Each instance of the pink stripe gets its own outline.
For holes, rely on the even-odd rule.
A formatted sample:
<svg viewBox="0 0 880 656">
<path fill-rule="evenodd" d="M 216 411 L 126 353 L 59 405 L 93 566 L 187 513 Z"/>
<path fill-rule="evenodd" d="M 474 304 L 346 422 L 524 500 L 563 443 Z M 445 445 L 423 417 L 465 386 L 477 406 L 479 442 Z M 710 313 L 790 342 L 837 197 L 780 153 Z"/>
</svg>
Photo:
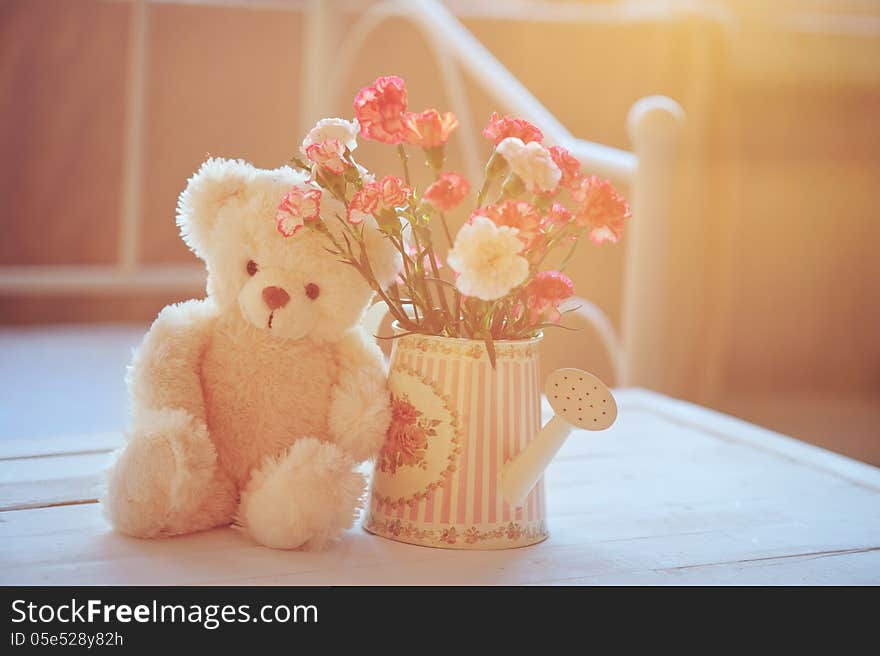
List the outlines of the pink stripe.
<svg viewBox="0 0 880 656">
<path fill-rule="evenodd" d="M 392 344 L 391 359 L 391 363 L 389 368 L 393 369 L 401 359 L 401 357 L 396 343 Z M 377 513 L 383 514 L 387 517 L 390 516 L 390 508 L 384 504 L 380 505 L 374 498 L 372 501 Z"/>
<path fill-rule="evenodd" d="M 471 411 L 473 363 L 467 362 L 462 376 L 463 380 L 463 401 L 460 407 L 466 411 L 463 424 L 467 428 L 463 432 L 465 437 L 462 446 L 462 455 L 460 463 L 458 497 L 456 507 L 456 521 L 463 524 L 466 520 L 466 514 L 468 486 L 469 449 L 471 441 L 471 435 L 475 418 Z"/>
<path fill-rule="evenodd" d="M 401 354 L 396 343 L 392 346 L 391 363 L 390 369 L 392 369 L 398 365 L 405 364 L 406 356 Z M 388 504 L 383 504 L 381 511 L 386 517 L 390 517 L 392 514 L 392 507 Z"/>
<path fill-rule="evenodd" d="M 521 451 L 523 443 L 523 428 L 521 424 L 521 409 L 517 402 L 514 409 L 514 432 L 516 441 L 513 455 L 514 457 Z M 516 366 L 516 370 L 514 378 L 514 399 L 518 400 L 523 398 L 523 365 L 517 361 Z M 516 506 L 514 510 L 514 519 L 518 521 L 522 521 L 522 506 Z"/>
<path fill-rule="evenodd" d="M 436 510 L 437 492 L 436 488 L 429 493 L 429 497 L 425 501 L 426 506 L 425 517 L 425 522 L 433 522 L 434 514 Z M 438 360 L 438 372 L 436 384 L 441 393 L 446 394 L 446 362 L 443 358 Z"/>
<path fill-rule="evenodd" d="M 456 471 L 446 481 L 444 489 L 441 517 L 441 524 L 450 524 L 450 511 L 453 482 L 460 475 L 461 461 L 461 457 L 459 457 L 456 463 Z M 463 418 L 459 401 L 460 395 L 459 375 L 461 363 L 457 359 L 453 361 L 451 381 L 451 395 L 453 398 L 453 407 L 458 414 L 459 422 L 459 432 L 462 433 Z"/>
<path fill-rule="evenodd" d="M 485 362 L 481 361 L 478 366 L 478 385 L 477 389 L 478 397 L 474 426 L 476 434 L 474 494 L 474 523 L 482 523 L 482 512 L 483 498 L 482 494 L 483 480 L 483 459 L 485 424 L 485 416 L 491 413 L 490 409 L 486 404 L 486 370 L 489 365 Z"/>
<path fill-rule="evenodd" d="M 504 368 L 505 363 L 498 363 L 498 369 L 492 371 L 490 375 L 490 402 L 487 411 L 489 415 L 490 428 L 489 433 L 489 459 L 488 486 L 489 498 L 488 521 L 493 523 L 497 520 L 498 507 L 497 481 L 498 453 L 498 413 L 502 405 L 503 393 L 499 394 L 499 386 L 503 381 Z"/>
<path fill-rule="evenodd" d="M 529 426 L 528 443 L 534 439 L 536 433 L 535 428 L 535 393 L 537 386 L 537 378 L 536 363 L 534 359 L 530 362 L 530 377 L 528 403 L 529 417 Z M 534 519 L 534 500 L 535 494 L 534 491 L 528 496 L 528 516 L 530 522 Z"/>
<path fill-rule="evenodd" d="M 502 381 L 504 388 L 502 391 L 503 405 L 503 464 L 506 465 L 510 455 L 510 444 L 512 428 L 512 423 L 510 419 L 510 413 L 514 404 L 513 401 L 513 370 L 512 363 L 508 361 L 504 363 L 505 369 L 505 375 Z M 502 502 L 502 519 L 506 522 L 510 520 L 510 508 L 509 504 L 506 500 Z"/>
<path fill-rule="evenodd" d="M 419 520 L 419 505 L 417 501 L 409 508 L 409 521 L 416 522 Z M 416 360 L 415 370 L 417 374 L 421 374 L 425 373 L 425 363 L 424 358 L 420 355 Z M 429 378 L 430 378 L 430 374 L 425 374 Z"/>
<path fill-rule="evenodd" d="M 546 513 L 544 495 L 544 483 L 543 479 L 540 479 L 538 485 L 537 519 L 542 519 L 545 517 Z"/>
<path fill-rule="evenodd" d="M 425 358 L 421 355 L 419 355 L 414 368 L 416 372 L 420 374 L 425 373 L 423 374 L 430 380 L 431 358 Z M 414 503 L 410 510 L 410 521 L 418 521 L 419 503 Z"/>
<path fill-rule="evenodd" d="M 407 505 L 404 503 L 398 506 L 396 510 L 396 519 L 403 519 L 406 511 Z M 408 355 L 406 362 L 406 367 L 412 368 L 414 359 L 412 355 Z"/>
<path fill-rule="evenodd" d="M 540 393 L 539 380 L 540 374 L 538 361 L 535 359 L 534 367 L 533 403 L 532 401 L 533 412 L 532 439 L 535 439 L 540 428 L 541 421 L 540 410 Z M 539 490 L 537 484 L 534 496 L 534 504 L 533 519 L 537 519 L 539 510 L 538 502 L 539 496 Z"/>
<path fill-rule="evenodd" d="M 428 380 L 432 380 L 433 366 L 433 358 L 429 357 L 424 357 L 420 355 L 418 358 L 416 368 L 416 372 L 425 376 Z M 410 521 L 414 522 L 418 521 L 418 515 L 422 501 L 418 501 L 412 505 L 410 512 Z"/>
<path fill-rule="evenodd" d="M 526 417 L 525 442 L 526 446 L 531 442 L 531 436 L 532 415 L 531 408 L 532 386 L 532 362 L 526 363 L 526 376 L 525 383 L 526 389 L 524 401 L 525 405 Z M 531 521 L 531 504 L 532 494 L 531 491 L 524 502 L 524 513 L 526 521 Z"/>
<path fill-rule="evenodd" d="M 535 508 L 535 520 L 543 519 L 545 515 L 544 504 L 544 485 L 543 474 L 536 487 Z M 541 408 L 540 371 L 539 361 L 536 361 L 536 372 L 538 376 L 538 387 L 536 387 L 535 412 L 536 412 L 535 431 L 535 436 L 541 429 L 542 423 Z"/>
<path fill-rule="evenodd" d="M 538 427 L 542 421 L 538 404 L 538 361 L 533 359 L 532 364 L 532 433 L 529 439 L 530 443 L 538 434 Z M 538 491 L 536 485 L 535 489 L 529 502 L 529 514 L 533 520 L 537 517 L 538 505 Z"/>
</svg>

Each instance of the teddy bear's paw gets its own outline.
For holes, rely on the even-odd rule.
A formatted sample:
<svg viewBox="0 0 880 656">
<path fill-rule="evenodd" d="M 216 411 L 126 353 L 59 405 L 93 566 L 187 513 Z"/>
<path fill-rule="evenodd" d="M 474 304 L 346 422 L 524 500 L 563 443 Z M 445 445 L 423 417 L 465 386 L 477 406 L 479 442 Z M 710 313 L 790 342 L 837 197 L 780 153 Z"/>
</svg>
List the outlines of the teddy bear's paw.
<svg viewBox="0 0 880 656">
<path fill-rule="evenodd" d="M 342 383 L 334 392 L 329 415 L 329 428 L 335 439 L 335 443 L 357 462 L 366 460 L 376 455 L 381 448 L 391 419 L 390 396 L 383 378 L 358 373 Z"/>
<path fill-rule="evenodd" d="M 165 409 L 143 413 L 127 444 L 119 453 L 108 477 L 106 489 L 102 499 L 105 515 L 117 531 L 137 537 L 155 537 L 176 533 L 186 532 L 186 517 L 194 515 L 204 500 L 216 470 L 216 453 L 205 426 L 182 410 Z"/>
<path fill-rule="evenodd" d="M 269 547 L 283 549 L 322 549 L 353 525 L 366 485 L 365 476 L 353 470 L 355 462 L 334 444 L 324 442 L 312 437 L 306 437 L 298 440 L 279 457 L 270 457 L 254 472 L 241 497 L 237 521 L 257 542 Z"/>
</svg>

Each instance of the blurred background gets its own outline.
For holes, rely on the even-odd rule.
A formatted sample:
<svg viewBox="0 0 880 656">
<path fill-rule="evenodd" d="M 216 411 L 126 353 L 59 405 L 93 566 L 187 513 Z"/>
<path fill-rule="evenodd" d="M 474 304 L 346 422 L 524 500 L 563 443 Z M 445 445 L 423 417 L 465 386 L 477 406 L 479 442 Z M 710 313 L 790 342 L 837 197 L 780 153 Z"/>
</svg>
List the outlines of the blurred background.
<svg viewBox="0 0 880 656">
<path fill-rule="evenodd" d="M 630 106 L 644 95 L 663 94 L 678 100 L 686 114 L 668 233 L 671 267 L 663 300 L 669 310 L 650 387 L 867 461 L 880 465 L 880 30 L 880 3 L 873 0 L 558 1 L 520 0 L 472 2 L 449 0 L 444 4 L 575 136 L 630 151 L 625 119 Z M 303 95 L 303 52 L 309 45 L 308 2 L 273 0 L 108 1 L 104 0 L 0 0 L 0 194 L 0 440 L 122 430 L 125 423 L 124 366 L 149 323 L 164 304 L 199 295 L 198 264 L 177 235 L 174 216 L 176 197 L 207 154 L 244 158 L 261 167 L 278 167 L 296 151 L 315 105 Z M 339 100 L 327 113 L 351 117 L 350 98 L 378 75 L 397 74 L 407 79 L 411 108 L 456 109 L 440 83 L 443 74 L 424 39 L 405 19 L 391 17 L 369 37 L 350 71 L 341 76 Z M 89 291 L 18 284 L 19 268 L 46 265 L 114 265 L 122 257 L 149 264 L 156 275 L 150 285 Z M 619 323 L 625 249 L 623 244 L 583 248 L 570 270 L 578 291 Z M 611 366 L 594 332 L 555 331 L 547 337 L 546 363 L 584 367 L 611 381 Z M 489 151 L 477 133 L 496 104 L 465 76 L 466 99 L 473 113 L 476 147 Z M 342 40 L 371 2 L 330 2 Z M 395 159 L 365 144 L 358 154 L 379 171 L 397 171 Z M 126 251 L 124 232 L 132 215 L 140 216 L 135 253 Z M 132 12 L 146 12 L 146 30 L 132 31 Z M 132 80 L 138 51 L 144 53 L 142 85 Z M 460 147 L 452 141 L 449 167 L 461 170 Z"/>
</svg>

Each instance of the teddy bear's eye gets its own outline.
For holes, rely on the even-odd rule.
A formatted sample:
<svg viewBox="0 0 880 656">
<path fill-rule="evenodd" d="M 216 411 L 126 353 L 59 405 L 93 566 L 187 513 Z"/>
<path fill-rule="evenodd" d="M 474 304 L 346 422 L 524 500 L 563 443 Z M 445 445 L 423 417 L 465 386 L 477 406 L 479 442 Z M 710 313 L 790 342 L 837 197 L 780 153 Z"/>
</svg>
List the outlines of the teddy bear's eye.
<svg viewBox="0 0 880 656">
<path fill-rule="evenodd" d="M 256 263 L 252 260 L 248 260 L 246 266 L 246 270 L 249 276 L 253 276 L 257 273 L 258 267 Z"/>
<path fill-rule="evenodd" d="M 309 299 L 314 300 L 318 297 L 320 293 L 320 289 L 318 285 L 314 283 L 308 283 L 305 288 L 305 293 Z"/>
</svg>

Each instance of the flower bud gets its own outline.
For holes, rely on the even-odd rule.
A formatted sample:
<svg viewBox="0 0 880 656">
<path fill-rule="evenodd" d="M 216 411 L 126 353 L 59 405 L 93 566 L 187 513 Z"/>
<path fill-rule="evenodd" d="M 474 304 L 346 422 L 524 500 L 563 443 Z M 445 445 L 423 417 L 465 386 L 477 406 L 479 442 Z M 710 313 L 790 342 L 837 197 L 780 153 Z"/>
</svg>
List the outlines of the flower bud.
<svg viewBox="0 0 880 656">
<path fill-rule="evenodd" d="M 402 230 L 401 222 L 394 210 L 383 210 L 377 214 L 376 219 L 379 229 L 388 234 L 399 235 Z"/>
<path fill-rule="evenodd" d="M 346 181 L 353 184 L 359 180 L 361 176 L 360 171 L 354 167 L 350 167 L 345 169 L 343 176 Z"/>
<path fill-rule="evenodd" d="M 437 146 L 427 147 L 423 149 L 426 157 L 427 162 L 434 171 L 439 171 L 443 166 L 445 162 L 445 145 L 439 145 Z"/>
<path fill-rule="evenodd" d="M 485 174 L 487 179 L 492 180 L 501 176 L 508 170 L 508 165 L 506 159 L 497 152 L 493 152 L 485 168 Z"/>
<path fill-rule="evenodd" d="M 501 189 L 501 194 L 502 198 L 513 198 L 525 191 L 525 185 L 521 178 L 514 173 L 510 173 L 505 180 Z"/>
</svg>

